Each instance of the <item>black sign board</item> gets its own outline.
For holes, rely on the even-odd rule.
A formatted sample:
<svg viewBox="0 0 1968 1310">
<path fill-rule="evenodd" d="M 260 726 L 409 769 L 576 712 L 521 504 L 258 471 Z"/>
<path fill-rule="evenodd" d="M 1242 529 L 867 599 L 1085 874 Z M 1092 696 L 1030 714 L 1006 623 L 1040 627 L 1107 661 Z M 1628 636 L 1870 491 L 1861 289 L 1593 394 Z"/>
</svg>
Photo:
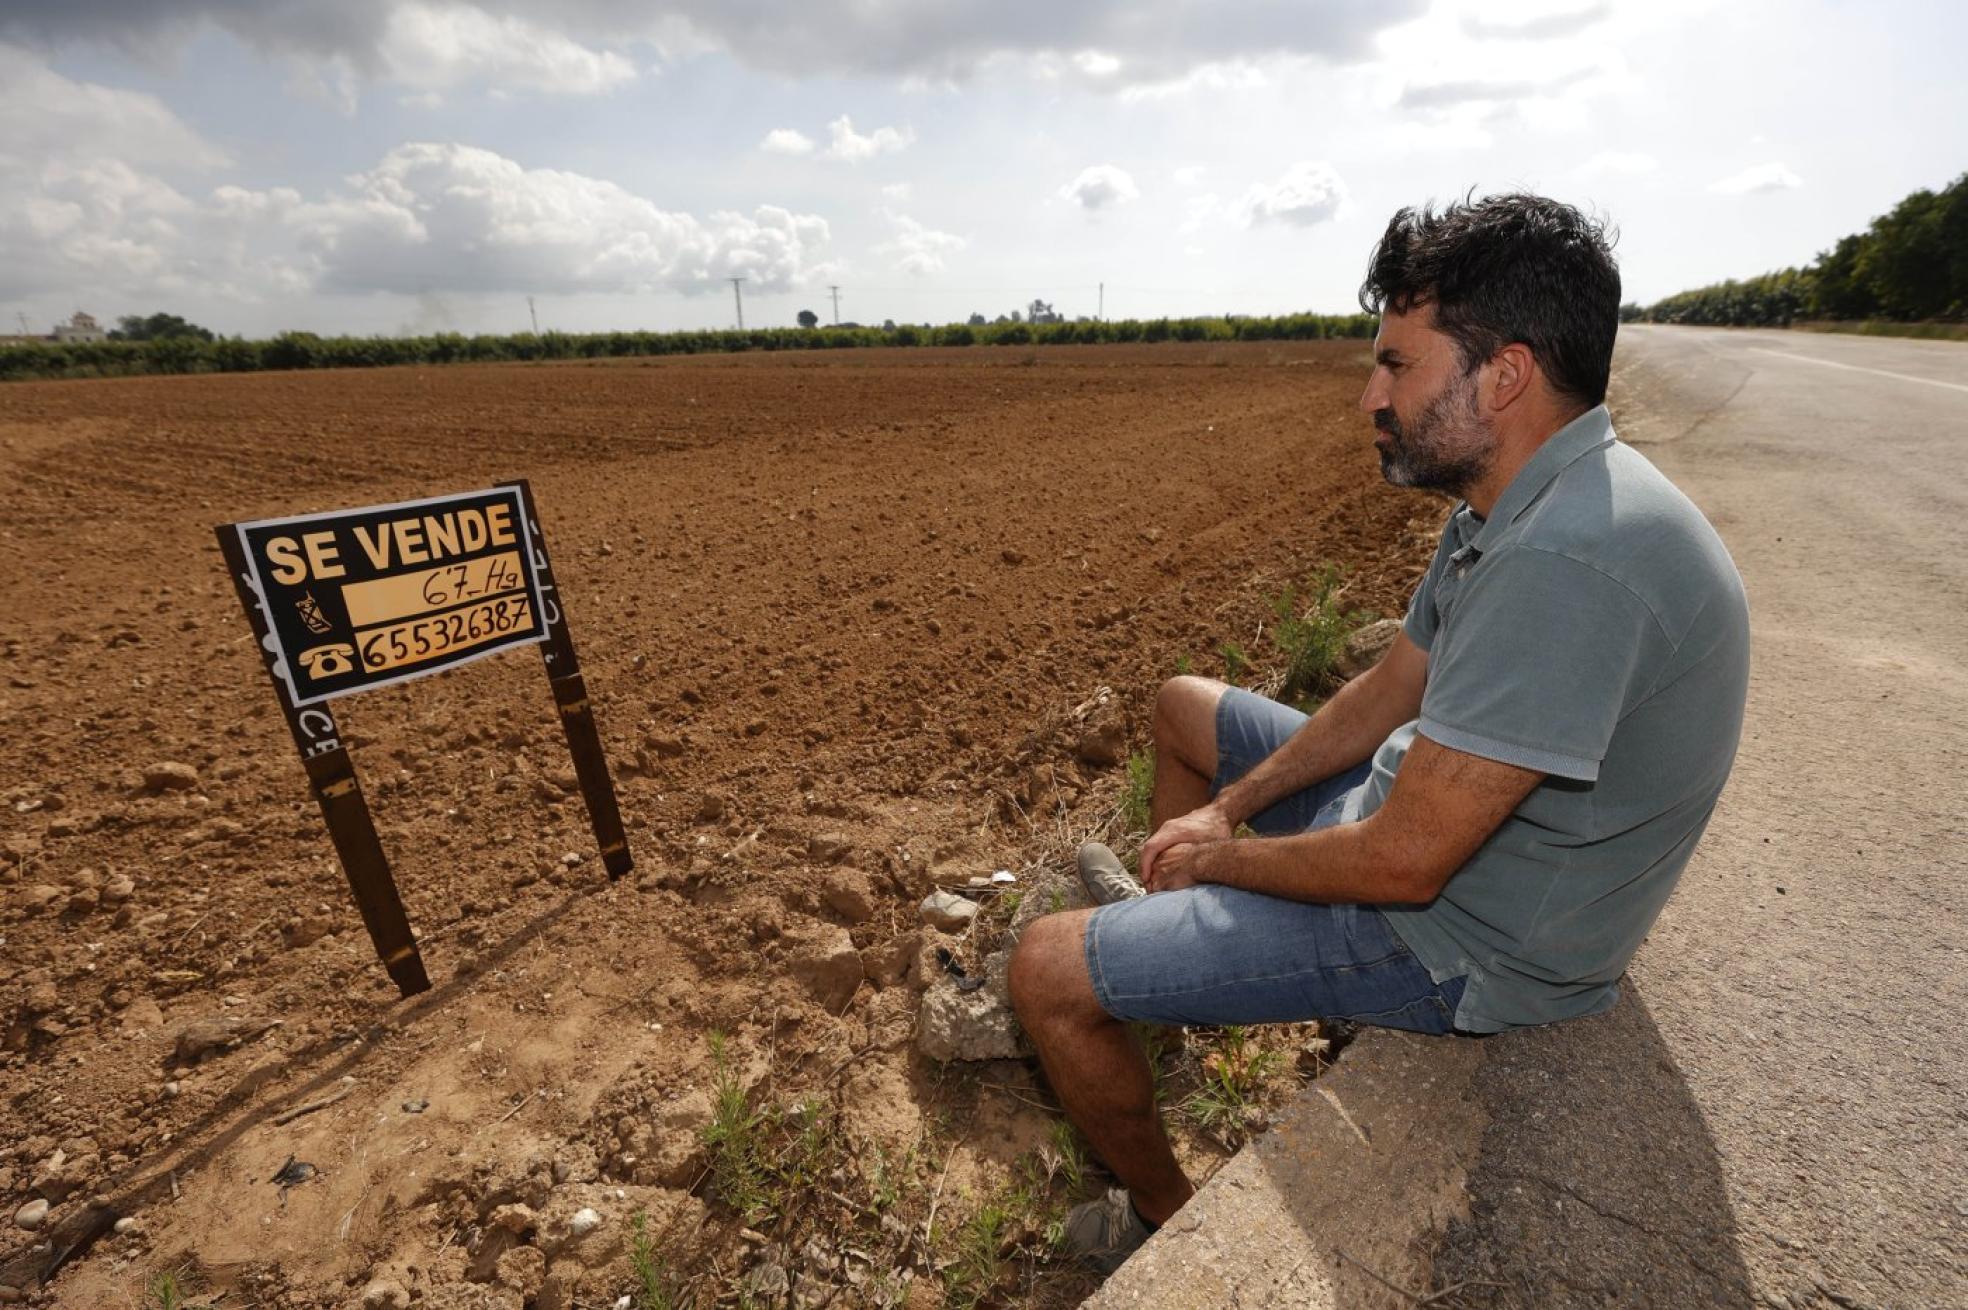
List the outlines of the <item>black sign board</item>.
<svg viewBox="0 0 1968 1310">
<path fill-rule="evenodd" d="M 223 525 L 216 529 L 222 553 L 260 645 L 289 726 L 373 943 L 404 996 L 429 988 L 428 978 L 329 700 L 450 668 L 518 644 L 539 644 L 604 866 L 613 878 L 632 867 L 614 790 L 528 484 L 522 481 L 481 491 L 332 513 Z"/>
</svg>

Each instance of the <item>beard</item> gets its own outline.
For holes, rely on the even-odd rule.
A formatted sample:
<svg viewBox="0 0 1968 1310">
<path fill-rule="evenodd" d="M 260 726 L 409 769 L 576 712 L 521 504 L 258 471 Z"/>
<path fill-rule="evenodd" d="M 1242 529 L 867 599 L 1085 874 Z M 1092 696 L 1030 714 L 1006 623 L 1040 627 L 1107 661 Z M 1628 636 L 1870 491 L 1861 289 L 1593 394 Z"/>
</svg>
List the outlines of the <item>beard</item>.
<svg viewBox="0 0 1968 1310">
<path fill-rule="evenodd" d="M 1462 497 L 1488 472 L 1495 457 L 1496 435 L 1477 410 L 1477 377 L 1472 371 L 1452 382 L 1426 404 L 1411 423 L 1404 423 L 1391 407 L 1374 411 L 1373 424 L 1387 439 L 1378 449 L 1383 476 L 1392 485 L 1439 491 Z"/>
</svg>

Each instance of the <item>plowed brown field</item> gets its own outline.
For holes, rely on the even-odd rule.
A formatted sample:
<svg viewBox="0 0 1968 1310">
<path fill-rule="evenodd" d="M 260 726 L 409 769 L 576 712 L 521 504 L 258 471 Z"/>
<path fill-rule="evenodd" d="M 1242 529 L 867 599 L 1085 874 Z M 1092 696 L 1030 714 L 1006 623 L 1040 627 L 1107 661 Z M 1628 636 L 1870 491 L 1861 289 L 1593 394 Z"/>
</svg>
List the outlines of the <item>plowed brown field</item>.
<svg viewBox="0 0 1968 1310">
<path fill-rule="evenodd" d="M 9 385 L 0 389 L 0 641 L 0 826 L 0 1284 L 25 1285 L 82 1243 L 40 1296 L 56 1304 L 135 1306 L 163 1270 L 226 1305 L 358 1305 L 375 1279 L 431 1305 L 608 1306 L 629 1289 L 628 1221 L 642 1211 L 670 1261 L 732 1289 L 766 1252 L 842 1304 L 937 1304 L 945 1281 L 921 1265 L 911 1289 L 877 1286 L 909 1259 L 876 1214 L 836 1216 L 829 1250 L 785 1250 L 706 1198 L 696 1132 L 709 1111 L 712 1030 L 745 1080 L 823 1100 L 849 1152 L 809 1192 L 853 1193 L 886 1160 L 952 1234 L 1046 1134 L 1034 1077 L 1014 1061 L 944 1072 L 910 1042 L 923 967 L 916 903 L 934 884 L 1026 864 L 1112 812 L 1121 770 L 1075 759 L 1072 714 L 1104 688 L 1137 749 L 1155 686 L 1186 654 L 1198 672 L 1221 672 L 1220 642 L 1254 643 L 1268 594 L 1339 563 L 1350 604 L 1398 615 L 1440 522 L 1438 502 L 1384 488 L 1356 402 L 1367 358 L 1363 343 L 887 352 Z M 400 1002 L 363 933 L 213 542 L 212 524 L 423 496 L 530 477 L 617 780 L 637 871 L 611 887 L 600 872 L 538 659 L 525 650 L 341 703 L 339 711 L 436 988 Z M 279 1025 L 192 1065 L 173 1057 L 180 1030 L 211 1015 Z M 845 930 L 868 978 L 801 967 Z M 146 789 L 144 769 L 169 760 L 197 771 L 188 789 Z M 16 1227 L 15 1210 L 39 1195 L 55 1203 L 37 1231 Z M 290 1156 L 319 1171 L 291 1190 L 268 1182 Z M 346 1089 L 337 1103 L 282 1124 L 279 1112 Z M 601 1216 L 595 1234 L 568 1234 L 579 1207 Z"/>
</svg>

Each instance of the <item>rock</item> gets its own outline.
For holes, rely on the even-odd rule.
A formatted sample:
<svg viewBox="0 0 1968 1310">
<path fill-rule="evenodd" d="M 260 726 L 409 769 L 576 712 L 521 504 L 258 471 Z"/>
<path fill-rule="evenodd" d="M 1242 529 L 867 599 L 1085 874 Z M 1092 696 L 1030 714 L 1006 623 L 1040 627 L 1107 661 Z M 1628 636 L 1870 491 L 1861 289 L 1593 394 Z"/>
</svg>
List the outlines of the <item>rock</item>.
<svg viewBox="0 0 1968 1310">
<path fill-rule="evenodd" d="M 867 948 L 861 952 L 864 975 L 878 987 L 894 986 L 910 979 L 913 965 L 922 947 L 922 933 L 910 932 L 896 937 L 885 943 Z"/>
<path fill-rule="evenodd" d="M 212 1054 L 228 1051 L 280 1025 L 280 1021 L 230 1016 L 214 1016 L 193 1021 L 180 1030 L 176 1037 L 172 1061 L 180 1065 L 194 1065 Z"/>
<path fill-rule="evenodd" d="M 714 794 L 706 794 L 700 801 L 696 816 L 698 822 L 714 822 L 722 818 L 725 812 L 725 805 L 722 798 Z"/>
<path fill-rule="evenodd" d="M 846 929 L 834 927 L 825 929 L 798 946 L 790 961 L 790 970 L 810 991 L 816 1002 L 837 1015 L 846 1008 L 863 978 L 864 972 L 860 955 Z"/>
<path fill-rule="evenodd" d="M 1340 678 L 1350 680 L 1374 666 L 1391 647 L 1402 629 L 1401 620 L 1384 619 L 1363 626 L 1348 636 L 1342 651 L 1334 663 L 1333 670 Z"/>
<path fill-rule="evenodd" d="M 197 771 L 190 765 L 173 761 L 163 761 L 146 765 L 143 770 L 143 785 L 145 789 L 154 792 L 192 790 L 198 786 L 199 778 Z"/>
<path fill-rule="evenodd" d="M 1019 1029 L 1008 997 L 1007 974 L 1010 951 L 997 951 L 984 962 L 984 986 L 970 992 L 958 991 L 953 978 L 942 978 L 932 984 L 924 994 L 918 1016 L 918 1046 L 927 1056 L 940 1061 L 1016 1058 L 1021 1055 Z"/>
<path fill-rule="evenodd" d="M 837 832 L 829 832 L 812 836 L 809 840 L 808 847 L 809 858 L 816 863 L 830 863 L 838 861 L 845 857 L 852 847 L 847 835 Z"/>
<path fill-rule="evenodd" d="M 685 749 L 684 742 L 679 738 L 671 736 L 653 735 L 645 739 L 645 747 L 658 756 L 666 758 L 677 758 L 683 756 Z"/>
<path fill-rule="evenodd" d="M 100 889 L 93 887 L 85 887 L 71 894 L 66 905 L 66 912 L 70 914 L 83 915 L 94 912 L 102 901 Z"/>
<path fill-rule="evenodd" d="M 919 910 L 924 922 L 936 928 L 947 931 L 962 931 L 974 920 L 980 908 L 976 902 L 946 891 L 932 892 L 922 901 Z"/>
<path fill-rule="evenodd" d="M 855 870 L 839 870 L 829 875 L 824 883 L 821 895 L 826 906 L 851 924 L 864 923 L 874 916 L 874 903 L 867 876 Z"/>
<path fill-rule="evenodd" d="M 524 1297 L 531 1297 L 536 1294 L 545 1278 L 545 1255 L 539 1248 L 532 1246 L 517 1246 L 501 1255 L 495 1263 L 495 1275 L 498 1282 L 517 1291 Z"/>
<path fill-rule="evenodd" d="M 1092 767 L 1111 767 L 1125 760 L 1127 753 L 1124 734 L 1118 724 L 1108 723 L 1091 729 L 1081 736 L 1075 748 L 1077 758 Z"/>
<path fill-rule="evenodd" d="M 282 944 L 288 949 L 298 949 L 311 945 L 332 933 L 336 926 L 336 921 L 333 916 L 326 914 L 312 914 L 288 920 L 281 928 Z"/>
<path fill-rule="evenodd" d="M 708 1093 L 700 1089 L 688 1092 L 674 1101 L 665 1103 L 654 1110 L 649 1143 L 640 1150 L 635 1169 L 636 1182 L 676 1188 L 690 1186 L 702 1170 L 705 1152 L 700 1129 L 712 1118 L 712 1106 Z"/>
<path fill-rule="evenodd" d="M 575 1212 L 569 1221 L 568 1228 L 569 1235 L 575 1239 L 583 1238 L 601 1226 L 603 1222 L 602 1216 L 591 1207 L 584 1207 Z"/>
<path fill-rule="evenodd" d="M 41 981 L 30 986 L 23 1000 L 22 1012 L 30 1016 L 39 1016 L 54 1012 L 61 1007 L 60 993 L 51 981 Z"/>
<path fill-rule="evenodd" d="M 61 888 L 47 884 L 34 884 L 29 886 L 22 892 L 21 899 L 25 908 L 31 912 L 43 910 L 52 903 L 63 898 L 65 894 Z"/>
<path fill-rule="evenodd" d="M 140 1225 L 134 1217 L 126 1216 L 116 1219 L 112 1226 L 112 1231 L 119 1235 L 127 1235 L 139 1231 Z"/>
<path fill-rule="evenodd" d="M 101 889 L 101 897 L 103 904 L 113 906 L 121 904 L 129 899 L 133 895 L 135 888 L 134 880 L 125 875 L 119 875 L 109 880 Z"/>
<path fill-rule="evenodd" d="M 377 1279 L 366 1286 L 362 1293 L 361 1305 L 364 1310 L 408 1310 L 411 1303 L 409 1293 L 399 1283 L 389 1279 Z"/>
<path fill-rule="evenodd" d="M 1006 564 L 1015 566 L 1023 563 L 1027 557 L 1021 552 L 1012 548 L 1006 548 L 1000 551 L 1000 557 Z"/>
<path fill-rule="evenodd" d="M 46 1199 L 36 1198 L 22 1205 L 15 1213 L 15 1223 L 19 1228 L 30 1231 L 38 1230 L 47 1218 L 50 1208 L 50 1203 Z"/>
</svg>

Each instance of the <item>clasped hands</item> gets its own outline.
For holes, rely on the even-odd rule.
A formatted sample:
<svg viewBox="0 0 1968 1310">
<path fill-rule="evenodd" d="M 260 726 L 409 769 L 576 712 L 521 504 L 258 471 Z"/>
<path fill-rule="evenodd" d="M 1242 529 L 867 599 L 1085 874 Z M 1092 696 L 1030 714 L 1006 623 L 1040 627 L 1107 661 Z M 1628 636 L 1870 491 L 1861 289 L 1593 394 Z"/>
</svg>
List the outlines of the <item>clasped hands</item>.
<svg viewBox="0 0 1968 1310">
<path fill-rule="evenodd" d="M 1210 881 L 1203 867 L 1211 847 L 1231 839 L 1235 826 L 1213 802 L 1164 823 L 1144 844 L 1139 859 L 1140 880 L 1150 893 L 1178 890 Z"/>
</svg>

